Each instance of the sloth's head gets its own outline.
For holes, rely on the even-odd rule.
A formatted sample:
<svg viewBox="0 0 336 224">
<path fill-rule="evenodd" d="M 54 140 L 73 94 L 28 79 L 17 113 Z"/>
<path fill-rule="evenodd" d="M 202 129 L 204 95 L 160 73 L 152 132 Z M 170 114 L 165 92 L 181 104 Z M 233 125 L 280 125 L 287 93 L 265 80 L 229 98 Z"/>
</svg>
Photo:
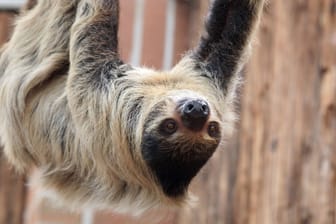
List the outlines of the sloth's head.
<svg viewBox="0 0 336 224">
<path fill-rule="evenodd" d="M 167 197 L 171 199 L 183 199 L 186 194 L 191 181 L 214 153 L 224 138 L 228 138 L 231 131 L 234 119 L 233 106 L 227 95 L 210 79 L 201 75 L 202 71 L 197 69 L 196 62 L 192 59 L 186 57 L 171 70 L 163 72 L 137 68 L 128 71 L 124 81 L 121 81 L 117 95 L 119 96 L 124 117 L 123 121 L 117 124 L 128 123 L 129 127 L 121 128 L 130 148 L 127 152 L 133 152 L 134 164 L 144 167 L 144 177 L 152 181 L 150 185 L 157 189 Z"/>
<path fill-rule="evenodd" d="M 155 178 L 165 194 L 170 197 L 178 197 L 184 195 L 191 180 L 212 155 L 219 144 L 221 139 L 221 122 L 214 107 L 204 98 L 196 95 L 186 94 L 182 91 L 178 91 L 158 102 L 150 109 L 146 118 L 142 136 L 141 147 L 141 151 L 143 158 L 153 173 Z M 178 94 L 182 94 L 178 97 L 173 94 Z"/>
</svg>

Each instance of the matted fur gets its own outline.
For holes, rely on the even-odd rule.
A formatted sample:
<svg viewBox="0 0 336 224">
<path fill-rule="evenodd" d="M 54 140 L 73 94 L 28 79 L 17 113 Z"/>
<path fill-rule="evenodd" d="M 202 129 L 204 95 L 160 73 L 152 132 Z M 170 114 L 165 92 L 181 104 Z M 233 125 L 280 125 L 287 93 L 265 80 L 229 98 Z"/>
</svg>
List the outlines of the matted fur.
<svg viewBox="0 0 336 224">
<path fill-rule="evenodd" d="M 216 0 L 211 8 L 205 32 L 197 49 L 186 55 L 171 71 L 156 71 L 144 68 L 135 68 L 119 60 L 117 35 L 118 27 L 119 1 L 115 0 L 39 0 L 36 6 L 28 11 L 24 11 L 17 21 L 15 30 L 11 39 L 2 50 L 0 61 L 0 134 L 7 158 L 19 171 L 25 171 L 33 166 L 37 167 L 40 173 L 39 179 L 46 188 L 55 192 L 59 200 L 74 208 L 86 206 L 95 206 L 114 209 L 121 212 L 134 211 L 141 212 L 158 205 L 180 205 L 189 199 L 187 191 L 173 197 L 163 190 L 152 167 L 147 162 L 144 155 L 146 144 L 144 136 L 155 138 L 157 125 L 166 117 L 180 118 L 176 113 L 178 103 L 185 99 L 200 99 L 207 102 L 211 112 L 209 121 L 218 122 L 221 132 L 221 138 L 215 139 L 210 137 L 206 130 L 196 134 L 183 130 L 168 139 L 177 147 L 171 156 L 184 157 L 188 162 L 191 153 L 196 158 L 203 153 L 186 145 L 209 144 L 218 145 L 230 137 L 236 117 L 234 111 L 234 102 L 239 78 L 238 74 L 244 64 L 253 33 L 258 23 L 263 3 L 263 0 Z M 160 105 L 159 112 L 153 112 Z M 217 18 L 224 20 L 218 23 Z M 206 159 L 212 155 L 210 151 Z"/>
</svg>

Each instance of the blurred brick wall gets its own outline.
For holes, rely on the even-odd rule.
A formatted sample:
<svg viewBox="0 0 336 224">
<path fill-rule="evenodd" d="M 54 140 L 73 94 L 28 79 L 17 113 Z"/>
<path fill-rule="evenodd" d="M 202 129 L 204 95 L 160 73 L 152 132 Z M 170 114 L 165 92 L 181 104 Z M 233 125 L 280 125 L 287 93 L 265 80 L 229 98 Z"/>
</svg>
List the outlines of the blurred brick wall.
<svg viewBox="0 0 336 224">
<path fill-rule="evenodd" d="M 121 0 L 120 29 L 120 49 L 122 58 L 128 62 L 137 65 L 143 65 L 160 69 L 167 69 L 177 62 L 185 51 L 190 48 L 192 44 L 191 40 L 195 38 L 196 22 L 193 18 L 199 18 L 199 16 L 193 16 L 197 10 L 197 3 L 200 1 L 176 0 Z M 77 214 L 71 213 L 64 208 L 53 206 L 53 202 L 47 200 L 43 198 L 38 186 L 28 187 L 28 192 L 24 215 L 24 224 L 83 224 L 138 223 L 155 223 L 166 224 L 175 223 L 176 213 L 167 211 L 155 211 L 142 217 L 135 218 L 114 214 L 108 211 L 103 212 L 91 210 L 86 210 Z M 13 21 L 3 21 L 10 27 Z M 1 32 L 9 32 L 6 30 L 1 30 Z M 4 222 L 0 224 L 12 224 Z"/>
</svg>

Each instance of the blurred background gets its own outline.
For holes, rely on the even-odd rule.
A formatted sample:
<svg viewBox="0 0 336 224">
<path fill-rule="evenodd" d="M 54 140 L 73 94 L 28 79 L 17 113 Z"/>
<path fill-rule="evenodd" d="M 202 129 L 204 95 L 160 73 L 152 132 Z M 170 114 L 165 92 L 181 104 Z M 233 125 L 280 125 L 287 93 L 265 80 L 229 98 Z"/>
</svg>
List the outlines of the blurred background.
<svg viewBox="0 0 336 224">
<path fill-rule="evenodd" d="M 252 57 L 242 74 L 245 80 L 238 109 L 241 117 L 235 135 L 224 147 L 219 149 L 211 160 L 192 183 L 191 191 L 200 198 L 194 207 L 165 211 L 154 211 L 142 217 L 134 218 L 105 211 L 85 210 L 78 214 L 70 213 L 65 209 L 54 206 L 43 198 L 38 188 L 29 186 L 30 176 L 19 176 L 12 171 L 0 152 L 0 224 L 107 224 L 120 223 L 132 224 L 136 223 L 187 224 L 336 224 L 336 0 L 270 0 L 265 9 Z M 143 65 L 160 69 L 168 69 L 178 61 L 186 50 L 191 49 L 196 43 L 201 32 L 205 15 L 208 8 L 209 0 L 121 0 L 120 46 L 122 58 L 135 65 Z M 6 42 L 10 36 L 17 11 L 24 4 L 22 0 L 0 0 L 0 44 Z"/>
</svg>

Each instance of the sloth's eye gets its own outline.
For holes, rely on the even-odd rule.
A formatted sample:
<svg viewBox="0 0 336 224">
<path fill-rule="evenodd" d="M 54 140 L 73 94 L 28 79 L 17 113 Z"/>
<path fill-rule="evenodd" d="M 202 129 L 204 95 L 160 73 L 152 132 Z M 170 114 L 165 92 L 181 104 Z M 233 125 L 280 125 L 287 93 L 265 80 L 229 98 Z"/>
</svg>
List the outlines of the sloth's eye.
<svg viewBox="0 0 336 224">
<path fill-rule="evenodd" d="M 208 127 L 208 134 L 212 137 L 218 137 L 220 133 L 219 128 L 219 126 L 217 122 L 211 122 Z"/>
<path fill-rule="evenodd" d="M 171 119 L 168 119 L 164 121 L 163 122 L 160 129 L 161 129 L 161 131 L 165 134 L 171 135 L 172 134 L 176 132 L 177 130 L 177 124 L 175 120 Z"/>
</svg>

